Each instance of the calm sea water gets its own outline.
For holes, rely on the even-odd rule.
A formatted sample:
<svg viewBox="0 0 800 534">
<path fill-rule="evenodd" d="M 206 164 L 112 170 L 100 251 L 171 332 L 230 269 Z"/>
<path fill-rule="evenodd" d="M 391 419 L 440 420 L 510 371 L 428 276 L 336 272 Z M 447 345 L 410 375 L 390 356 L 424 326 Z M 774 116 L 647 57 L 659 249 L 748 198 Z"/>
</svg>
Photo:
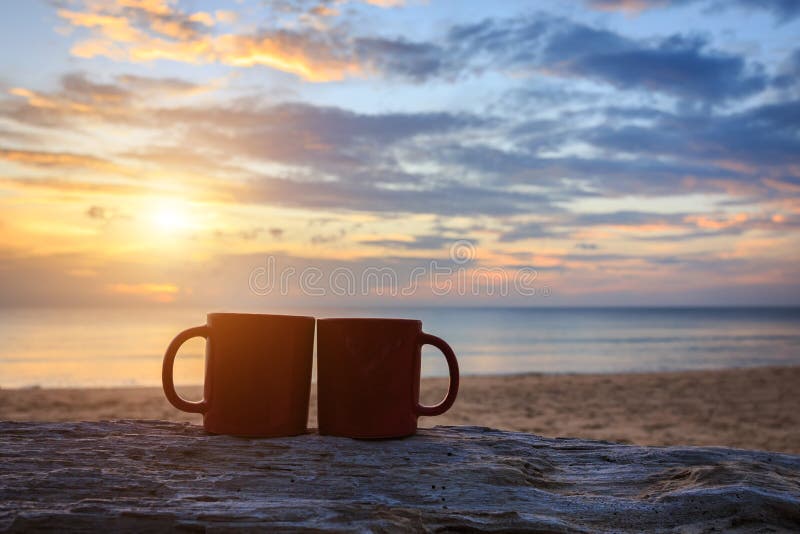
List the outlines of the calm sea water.
<svg viewBox="0 0 800 534">
<path fill-rule="evenodd" d="M 465 308 L 315 310 L 318 317 L 351 316 L 405 317 L 422 319 L 425 331 L 447 339 L 458 354 L 462 374 L 609 372 L 629 372 L 800 364 L 800 308 L 575 308 L 541 309 L 499 308 L 483 309 Z M 163 351 L 173 336 L 184 328 L 205 323 L 205 313 L 199 310 L 176 309 L 154 310 L 36 309 L 0 309 L 0 387 L 158 385 Z M 176 363 L 176 382 L 186 384 L 203 382 L 203 340 L 193 340 L 186 344 Z M 424 376 L 446 376 L 446 364 L 433 348 L 424 349 L 423 372 Z M 302 310 L 282 310 L 287 313 L 306 313 Z"/>
</svg>

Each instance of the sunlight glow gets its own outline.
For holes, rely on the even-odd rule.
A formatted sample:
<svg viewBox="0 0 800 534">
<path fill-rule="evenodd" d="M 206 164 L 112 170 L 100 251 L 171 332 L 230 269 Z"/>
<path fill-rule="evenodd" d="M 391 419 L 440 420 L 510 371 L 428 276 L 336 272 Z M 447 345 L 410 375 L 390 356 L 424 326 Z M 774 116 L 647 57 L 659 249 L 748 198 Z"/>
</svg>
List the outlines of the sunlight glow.
<svg viewBox="0 0 800 534">
<path fill-rule="evenodd" d="M 169 232 L 175 232 L 187 229 L 192 226 L 191 216 L 186 206 L 177 202 L 165 201 L 157 204 L 151 216 L 152 222 L 159 230 Z"/>
</svg>

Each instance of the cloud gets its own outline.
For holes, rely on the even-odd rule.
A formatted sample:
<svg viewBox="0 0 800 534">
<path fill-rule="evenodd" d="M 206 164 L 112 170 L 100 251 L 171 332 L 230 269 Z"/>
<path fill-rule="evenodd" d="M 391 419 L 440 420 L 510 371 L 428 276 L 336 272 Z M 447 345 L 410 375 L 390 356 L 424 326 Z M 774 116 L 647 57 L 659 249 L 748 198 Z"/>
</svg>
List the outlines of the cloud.
<svg viewBox="0 0 800 534">
<path fill-rule="evenodd" d="M 545 49 L 545 66 L 556 73 L 579 76 L 604 81 L 616 87 L 626 89 L 638 88 L 658 91 L 681 97 L 713 102 L 752 95 L 763 90 L 767 84 L 767 77 L 757 69 L 749 73 L 743 58 L 723 53 L 706 51 L 707 43 L 700 39 L 690 39 L 677 35 L 651 46 L 625 41 L 613 43 L 619 37 L 578 26 L 571 26 L 552 38 Z"/>
<path fill-rule="evenodd" d="M 672 0 L 586 0 L 587 5 L 595 9 L 603 11 L 619 11 L 631 13 L 638 13 L 646 10 L 665 7 L 671 4 L 679 3 Z"/>
<path fill-rule="evenodd" d="M 76 114 L 109 113 L 117 109 L 119 114 L 128 110 L 124 108 L 137 101 L 144 101 L 154 97 L 177 96 L 189 96 L 211 90 L 218 85 L 216 81 L 208 85 L 201 85 L 171 77 L 162 78 L 131 75 L 120 75 L 115 77 L 111 83 L 99 82 L 89 79 L 83 72 L 72 72 L 61 75 L 59 91 L 43 92 L 17 87 L 9 90 L 9 94 L 25 99 L 30 107 L 46 110 L 50 113 L 72 113 Z"/>
<path fill-rule="evenodd" d="M 560 213 L 541 222 L 522 223 L 500 234 L 499 242 L 513 242 L 531 239 L 572 239 L 587 231 L 613 231 L 615 236 L 622 234 L 638 241 L 656 241 L 676 243 L 691 240 L 744 234 L 754 230 L 782 234 L 800 226 L 800 217 L 771 216 L 767 214 L 729 213 L 660 213 L 649 211 L 620 210 L 596 213 Z M 576 243 L 575 248 L 583 250 L 595 250 L 599 248 L 597 243 Z M 590 257 L 597 259 L 597 254 Z"/>
<path fill-rule="evenodd" d="M 587 78 L 607 83 L 619 88 L 657 91 L 683 98 L 692 98 L 711 102 L 746 96 L 759 92 L 766 87 L 767 79 L 758 66 L 748 67 L 742 57 L 711 50 L 704 39 L 686 37 L 678 34 L 659 40 L 637 40 L 609 31 L 542 14 L 512 19 L 488 19 L 478 23 L 453 27 L 448 34 L 448 54 L 457 59 L 440 62 L 445 65 L 462 62 L 461 71 L 499 67 L 536 69 L 554 76 Z"/>
<path fill-rule="evenodd" d="M 200 86 L 177 79 L 121 76 L 103 82 L 74 73 L 63 77 L 59 90 L 36 93 L 54 107 L 38 108 L 16 97 L 0 102 L 0 116 L 16 118 L 29 125 L 58 119 L 64 128 L 75 128 L 88 118 L 106 125 L 132 124 L 171 142 L 141 147 L 102 158 L 68 152 L 47 152 L 6 148 L 2 158 L 38 169 L 129 173 L 192 176 L 186 183 L 195 195 L 224 202 L 259 203 L 309 209 L 325 208 L 378 213 L 429 213 L 453 216 L 471 212 L 493 216 L 521 214 L 533 210 L 547 214 L 561 213 L 568 202 L 583 198 L 625 195 L 659 196 L 695 192 L 723 192 L 735 198 L 786 199 L 797 194 L 800 144 L 795 134 L 800 106 L 792 101 L 752 107 L 739 112 L 664 110 L 639 106 L 595 106 L 575 112 L 568 107 L 543 120 L 537 110 L 514 117 L 459 112 L 359 113 L 336 107 L 299 103 L 265 104 L 261 98 L 245 98 L 227 103 L 195 105 L 177 100 L 170 106 L 141 96 L 143 92 L 191 94 Z M 57 177 L 4 181 L 7 186 L 93 192 L 109 188 L 146 191 L 148 184 L 132 189 L 129 184 L 101 184 Z M 500 237 L 506 242 L 535 237 L 568 238 L 570 228 L 530 226 L 506 230 Z M 590 155 L 556 155 L 576 140 L 592 148 Z M 91 107 L 92 113 L 73 110 L 75 103 Z M 115 107 L 116 116 L 104 111 Z"/>
<path fill-rule="evenodd" d="M 57 100 L 31 90 L 23 88 L 13 88 L 9 90 L 9 94 L 19 97 L 24 98 L 30 108 L 49 110 L 56 110 L 83 113 L 89 112 L 92 108 L 86 104 L 78 102 L 66 102 Z"/>
<path fill-rule="evenodd" d="M 780 176 L 797 174 L 793 167 L 800 165 L 800 139 L 797 135 L 797 126 L 800 122 L 800 101 L 786 101 L 751 108 L 737 113 L 725 114 L 664 114 L 647 126 L 599 127 L 591 129 L 585 134 L 585 138 L 597 147 L 616 152 L 633 153 L 650 156 L 671 156 L 675 158 L 704 161 L 731 171 L 729 177 L 744 176 L 750 181 L 754 178 L 747 168 L 759 168 L 762 175 L 769 168 Z M 740 164 L 731 166 L 731 161 Z"/>
<path fill-rule="evenodd" d="M 233 24 L 239 20 L 239 15 L 237 12 L 228 10 L 215 10 L 214 15 L 215 18 L 218 22 L 226 24 Z"/>
<path fill-rule="evenodd" d="M 368 73 L 420 83 L 435 80 L 456 80 L 489 72 L 499 72 L 531 75 L 535 73 L 564 78 L 586 78 L 622 89 L 655 91 L 685 99 L 693 99 L 711 103 L 750 96 L 765 89 L 770 81 L 759 64 L 746 64 L 742 57 L 712 49 L 705 39 L 677 34 L 661 39 L 637 39 L 539 12 L 532 15 L 503 19 L 491 18 L 475 23 L 452 26 L 441 38 L 431 41 L 412 41 L 402 38 L 355 36 L 351 50 L 347 49 L 348 40 L 340 40 L 344 56 L 352 55 L 355 62 L 354 73 L 360 69 Z"/>
<path fill-rule="evenodd" d="M 412 42 L 404 39 L 396 39 L 372 37 L 363 37 L 355 40 L 355 54 L 367 72 L 375 73 L 392 78 L 408 79 L 416 83 L 421 83 L 438 76 L 453 76 L 457 73 L 457 69 L 448 65 L 449 59 L 445 50 L 437 44 Z"/>
<path fill-rule="evenodd" d="M 87 217 L 92 220 L 107 223 L 118 220 L 127 220 L 131 217 L 122 213 L 118 209 L 94 204 L 90 206 L 85 212 Z"/>
<path fill-rule="evenodd" d="M 114 41 L 123 42 L 135 42 L 143 40 L 148 33 L 175 40 L 189 41 L 208 33 L 208 28 L 215 24 L 214 18 L 206 12 L 187 13 L 175 7 L 168 2 L 141 2 L 126 0 L 119 0 L 115 2 L 95 3 L 86 3 L 83 11 L 60 9 L 57 12 L 60 17 L 74 26 L 95 28 L 103 35 Z"/>
<path fill-rule="evenodd" d="M 238 106 L 195 108 L 183 107 L 159 110 L 158 116 L 174 124 L 193 126 L 187 130 L 187 141 L 194 146 L 206 146 L 253 159 L 301 166 L 331 175 L 347 174 L 351 180 L 401 182 L 417 181 L 414 176 L 397 168 L 390 149 L 394 145 L 419 137 L 461 132 L 484 125 L 485 119 L 464 113 L 391 113 L 369 114 L 357 113 L 340 108 L 294 103 L 264 106 L 251 101 Z"/>
<path fill-rule="evenodd" d="M 407 240 L 393 239 L 362 239 L 359 242 L 365 245 L 386 248 L 396 250 L 400 249 L 409 250 L 438 250 L 443 248 L 447 245 L 452 245 L 456 240 L 450 237 L 443 236 L 432 234 L 434 235 L 417 235 L 412 238 Z"/>
<path fill-rule="evenodd" d="M 152 194 L 154 191 L 152 187 L 142 185 L 104 181 L 100 182 L 71 178 L 60 178 L 22 177 L 12 178 L 0 177 L 0 187 L 14 189 L 32 189 L 52 192 L 61 195 L 70 193 L 83 196 L 92 194 L 103 195 L 111 194 L 120 195 L 141 195 Z"/>
<path fill-rule="evenodd" d="M 122 88 L 129 97 L 141 98 L 169 96 L 177 96 L 184 97 L 207 92 L 216 89 L 220 86 L 220 82 L 215 80 L 208 84 L 200 84 L 173 77 L 152 77 L 127 74 L 114 77 L 118 88 Z"/>
<path fill-rule="evenodd" d="M 540 14 L 452 26 L 439 40 L 416 42 L 401 38 L 353 34 L 353 29 L 344 24 L 333 28 L 299 24 L 294 27 L 272 27 L 246 32 L 215 33 L 212 20 L 165 5 L 154 7 L 88 4 L 83 11 L 60 10 L 58 14 L 72 25 L 90 29 L 91 37 L 73 46 L 73 53 L 82 57 L 107 56 L 114 59 L 138 62 L 165 59 L 194 63 L 218 63 L 240 67 L 264 66 L 297 75 L 310 82 L 331 82 L 355 76 L 379 76 L 421 83 L 436 79 L 454 80 L 488 71 L 537 72 L 553 76 L 587 78 L 619 88 L 656 91 L 686 99 L 694 99 L 714 103 L 748 96 L 762 91 L 769 82 L 759 65 L 747 65 L 742 57 L 710 49 L 706 40 L 677 34 L 660 40 L 639 40 L 556 17 Z M 307 10 L 310 6 L 302 4 L 289 9 Z M 316 8 L 328 8 L 327 4 L 315 4 Z"/>
<path fill-rule="evenodd" d="M 107 289 L 111 294 L 122 295 L 128 297 L 139 298 L 150 301 L 166 303 L 175 301 L 180 291 L 180 287 L 176 285 L 168 283 L 138 283 L 134 284 L 124 283 L 115 283 L 107 285 Z"/>
<path fill-rule="evenodd" d="M 159 145 L 147 146 L 118 154 L 122 158 L 133 161 L 144 167 L 170 173 L 191 173 L 195 176 L 211 174 L 218 176 L 241 176 L 245 175 L 244 169 L 219 157 L 213 149 L 202 150 L 187 144 L 178 143 L 174 145 Z"/>
<path fill-rule="evenodd" d="M 233 238 L 240 239 L 244 241 L 254 241 L 258 239 L 264 231 L 264 227 L 252 227 L 250 228 L 236 231 L 216 230 L 213 233 L 214 238 L 219 239 L 224 239 Z"/>
<path fill-rule="evenodd" d="M 265 66 L 292 73 L 312 82 L 324 82 L 341 80 L 348 76 L 359 74 L 361 70 L 360 65 L 345 53 L 339 53 L 339 46 L 334 40 L 283 30 L 261 32 L 255 35 L 222 35 L 214 41 L 214 55 L 223 63 L 239 67 Z"/>
<path fill-rule="evenodd" d="M 679 155 L 684 142 L 679 133 L 674 133 L 675 145 L 669 140 L 650 139 L 648 134 L 658 137 L 663 130 L 640 125 L 636 120 L 633 125 L 616 126 L 606 119 L 598 126 L 593 123 L 583 127 L 576 118 L 564 118 L 559 122 L 570 125 L 565 132 L 559 126 L 554 133 L 543 126 L 536 135 L 555 139 L 554 145 L 527 142 L 526 136 L 516 133 L 510 136 L 517 143 L 512 149 L 501 149 L 485 145 L 444 143 L 439 145 L 418 147 L 417 155 L 446 166 L 451 172 L 483 177 L 484 181 L 495 186 L 513 187 L 527 184 L 540 188 L 547 188 L 553 202 L 566 202 L 573 199 L 634 194 L 648 196 L 657 196 L 693 192 L 714 192 L 725 190 L 731 182 L 758 186 L 758 180 L 751 169 L 736 169 L 716 157 L 705 154 L 689 157 Z M 557 151 L 561 146 L 577 141 L 585 142 L 594 152 L 590 155 L 542 156 L 541 151 Z M 603 139 L 614 132 L 626 132 L 631 132 L 618 139 L 614 146 L 605 146 Z M 647 148 L 662 142 L 668 152 L 655 157 Z M 527 124 L 521 123 L 513 132 L 527 130 Z M 509 135 L 505 128 L 496 135 Z M 665 121 L 664 128 L 669 129 L 670 125 Z M 713 119 L 707 118 L 707 123 L 714 123 Z"/>
<path fill-rule="evenodd" d="M 642 211 L 617 211 L 615 212 L 580 214 L 574 218 L 573 223 L 577 225 L 598 226 L 635 227 L 651 226 L 665 227 L 677 224 L 684 220 L 687 215 L 680 213 L 664 214 Z"/>
<path fill-rule="evenodd" d="M 568 236 L 569 232 L 561 228 L 557 220 L 552 220 L 547 222 L 530 222 L 515 225 L 512 229 L 505 231 L 499 235 L 499 242 L 504 243 L 519 241 L 529 239 L 552 238 L 562 238 Z"/>
<path fill-rule="evenodd" d="M 405 4 L 407 0 L 364 0 L 365 3 L 385 8 L 390 7 L 394 7 L 401 6 Z"/>
<path fill-rule="evenodd" d="M 123 168 L 122 160 L 135 160 L 140 173 L 147 169 L 202 173 L 210 180 L 192 182 L 219 201 L 292 206 L 309 209 L 328 207 L 346 210 L 407 213 L 491 213 L 516 212 L 534 207 L 547 211 L 554 209 L 546 195 L 511 193 L 478 185 L 464 185 L 437 172 L 424 174 L 405 170 L 397 151 L 415 151 L 418 145 L 440 136 L 454 135 L 491 125 L 491 121 L 471 114 L 442 112 L 362 114 L 338 108 L 296 103 L 264 105 L 248 100 L 239 105 L 194 107 L 190 106 L 139 108 L 132 110 L 138 125 L 158 128 L 164 138 L 167 133 L 160 126 L 166 124 L 185 137 L 175 145 L 152 146 L 117 154 L 113 161 L 67 153 L 9 152 L 5 157 L 24 160 L 27 164 L 61 169 L 80 166 L 108 170 Z M 91 192 L 107 186 L 78 181 L 27 179 L 16 185 Z M 124 90 L 82 78 L 75 78 L 67 85 L 74 90 L 79 85 L 87 91 L 129 98 L 132 89 Z M 277 163 L 289 166 L 283 175 L 269 176 L 247 169 L 257 165 Z M 121 77 L 126 86 L 155 82 Z M 65 89 L 56 95 L 69 107 L 70 91 Z M 228 183 L 221 177 L 236 176 L 236 181 Z"/>
<path fill-rule="evenodd" d="M 130 99 L 130 92 L 118 85 L 112 84 L 97 83 L 89 80 L 83 73 L 68 73 L 61 77 L 61 84 L 66 96 L 70 97 L 73 102 L 81 100 L 87 104 L 94 102 L 105 103 L 117 105 Z"/>
<path fill-rule="evenodd" d="M 800 47 L 791 52 L 781 67 L 779 74 L 773 79 L 773 83 L 776 87 L 784 89 L 794 87 L 800 85 Z"/>
<path fill-rule="evenodd" d="M 400 7 L 408 4 L 408 0 L 273 0 L 270 4 L 271 8 L 278 13 L 286 14 L 308 13 L 326 9 L 332 9 L 339 12 L 330 6 L 340 6 L 350 3 L 358 3 L 370 5 L 383 8 L 389 8 Z M 428 0 L 421 0 L 422 3 Z"/>
<path fill-rule="evenodd" d="M 732 6 L 747 10 L 764 10 L 769 12 L 781 21 L 791 20 L 800 15 L 800 4 L 794 0 L 760 0 L 756 1 L 750 0 L 586 0 L 587 5 L 598 10 L 609 11 L 618 11 L 636 14 L 647 10 L 695 4 L 703 4 L 710 10 L 728 9 Z"/>
<path fill-rule="evenodd" d="M 520 223 L 501 233 L 499 237 L 499 242 L 513 242 L 531 239 L 572 239 L 577 233 L 588 229 L 609 228 L 622 229 L 629 232 L 645 233 L 681 230 L 687 214 L 662 214 L 640 211 L 618 211 L 614 212 L 593 213 L 585 214 L 563 213 L 543 221 Z M 575 248 L 587 249 L 581 243 Z M 591 249 L 598 248 L 595 244 Z"/>
<path fill-rule="evenodd" d="M 94 205 L 87 208 L 86 214 L 90 219 L 104 220 L 109 219 L 110 215 L 107 210 L 107 209 L 101 206 Z"/>
<path fill-rule="evenodd" d="M 13 254 L 0 249 L 0 307 L 25 305 L 40 306 L 125 305 L 149 305 L 153 302 L 170 302 L 191 297 L 181 284 L 173 283 L 173 279 L 188 280 L 200 268 L 196 265 L 182 267 L 178 276 L 174 275 L 175 266 L 148 263 L 129 259 L 104 259 L 85 253 L 59 254 Z M 207 280 L 212 280 L 213 276 L 207 275 Z"/>
<path fill-rule="evenodd" d="M 173 98 L 185 98 L 217 89 L 221 85 L 221 80 L 213 80 L 208 84 L 199 84 L 171 77 L 148 77 L 136 75 L 119 75 L 108 81 L 101 82 L 91 79 L 83 72 L 69 72 L 60 77 L 58 88 L 47 92 L 18 87 L 11 88 L 8 92 L 10 96 L 0 100 L 0 116 L 26 125 L 72 127 L 81 121 L 120 123 L 138 123 L 150 115 L 141 112 L 141 107 L 152 106 L 157 101 Z"/>
<path fill-rule="evenodd" d="M 139 174 L 154 172 L 193 176 L 186 186 L 205 197 L 221 201 L 387 213 L 429 213 L 453 216 L 470 212 L 499 217 L 535 211 L 558 215 L 570 201 L 583 198 L 624 195 L 658 196 L 694 192 L 725 192 L 733 196 L 766 199 L 789 198 L 798 182 L 797 102 L 788 101 L 729 112 L 680 108 L 670 111 L 637 105 L 575 107 L 567 97 L 565 108 L 499 116 L 461 112 L 360 113 L 336 107 L 297 103 L 267 104 L 262 98 L 250 97 L 219 103 L 152 100 L 148 95 L 191 95 L 205 86 L 173 78 L 158 78 L 124 75 L 100 81 L 77 72 L 62 76 L 58 90 L 34 93 L 48 105 L 40 108 L 16 94 L 0 102 L 0 115 L 29 125 L 59 122 L 60 127 L 75 128 L 88 119 L 107 125 L 134 124 L 168 143 L 136 148 L 104 158 L 82 159 L 78 153 L 10 149 L 5 158 L 43 169 L 129 169 L 134 163 Z M 570 228 L 531 225 L 505 231 L 500 238 L 507 242 L 549 234 L 556 239 L 570 236 Z M 13 186 L 98 191 L 103 186 L 80 179 L 70 184 L 62 177 L 15 182 Z M 579 141 L 592 149 L 587 155 L 562 154 L 563 148 Z M 474 34 L 491 41 L 485 25 Z M 608 47 L 614 48 L 614 37 L 608 37 Z"/>
<path fill-rule="evenodd" d="M 498 204 L 485 210 L 499 211 L 500 198 L 518 200 L 523 197 L 496 192 L 483 195 L 477 186 L 463 190 L 456 182 L 442 183 L 439 178 L 404 170 L 394 149 L 438 136 L 455 134 L 486 126 L 487 120 L 470 114 L 441 112 L 362 114 L 338 108 L 296 103 L 265 105 L 251 99 L 230 105 L 212 106 L 139 107 L 138 87 L 188 91 L 195 87 L 177 80 L 119 76 L 111 83 L 99 83 L 83 76 L 72 75 L 63 77 L 61 90 L 41 95 L 56 104 L 44 115 L 34 114 L 39 108 L 29 105 L 5 108 L 6 116 L 18 118 L 26 124 L 41 124 L 40 120 L 52 121 L 58 115 L 63 126 L 71 127 L 83 120 L 86 113 L 72 110 L 74 102 L 85 103 L 93 109 L 92 118 L 103 123 L 126 123 L 130 121 L 143 128 L 152 128 L 163 138 L 174 132 L 179 143 L 144 147 L 114 155 L 113 160 L 74 153 L 3 149 L 0 157 L 24 165 L 56 170 L 81 169 L 123 173 L 135 161 L 138 175 L 149 171 L 202 173 L 208 180 L 193 179 L 193 184 L 220 199 L 235 199 L 240 202 L 287 203 L 299 206 L 335 205 L 340 199 L 348 209 L 404 212 L 434 209 L 449 198 L 467 195 L 475 202 Z M 93 191 L 106 186 L 78 180 L 36 178 L 15 182 L 14 186 Z M 249 168 L 259 165 L 276 163 L 289 166 L 283 176 L 264 178 Z M 103 118 L 105 106 L 113 106 L 126 115 Z M 406 188 L 415 182 L 417 191 L 397 190 L 397 185 Z M 367 195 L 376 199 L 373 205 L 362 203 Z M 222 177 L 237 177 L 239 182 L 226 183 Z M 445 196 L 438 199 L 423 199 L 430 194 Z M 127 99 L 127 105 L 118 105 L 118 101 Z M 308 188 L 308 193 L 291 193 Z"/>
<path fill-rule="evenodd" d="M 307 80 L 319 82 L 337 80 L 360 73 L 360 66 L 346 53 L 340 53 L 343 47 L 340 37 L 321 32 L 300 32 L 277 28 L 249 33 L 214 33 L 216 18 L 205 12 L 189 13 L 165 3 L 154 6 L 129 2 L 85 4 L 82 10 L 58 9 L 58 15 L 72 26 L 88 29 L 89 36 L 77 42 L 71 50 L 74 55 L 86 58 L 105 56 L 115 60 L 135 62 L 148 62 L 156 60 L 170 60 L 195 64 L 218 63 L 241 67 L 266 66 L 295 74 Z M 216 14 L 228 23 L 233 20 L 229 13 Z"/>
<path fill-rule="evenodd" d="M 121 0 L 116 2 L 95 3 L 85 2 L 82 9 L 57 9 L 58 16 L 73 26 L 89 30 L 90 37 L 77 42 L 71 49 L 72 55 L 87 58 L 103 55 L 116 60 L 147 61 L 166 59 L 196 63 L 207 61 L 211 56 L 211 28 L 214 24 L 214 18 L 205 12 L 187 13 L 166 2 L 141 2 Z"/>
<path fill-rule="evenodd" d="M 87 169 L 118 174 L 125 174 L 129 171 L 121 166 L 108 160 L 88 155 L 63 152 L 51 152 L 9 149 L 0 147 L 0 160 L 5 160 L 19 165 L 35 167 L 49 168 Z"/>
<path fill-rule="evenodd" d="M 246 203 L 264 203 L 309 209 L 324 209 L 348 211 L 364 211 L 378 213 L 432 213 L 444 215 L 505 215 L 515 213 L 526 213 L 534 210 L 545 213 L 557 211 L 546 194 L 521 194 L 498 189 L 465 185 L 456 183 L 432 184 L 423 188 L 411 190 L 398 190 L 385 188 L 368 183 L 359 183 L 351 181 L 313 181 L 266 177 L 251 181 L 238 192 L 232 191 L 237 202 Z"/>
<path fill-rule="evenodd" d="M 772 104 L 734 113 L 674 113 L 646 108 L 591 108 L 592 117 L 604 117 L 601 124 L 570 113 L 554 120 L 526 119 L 519 121 L 461 113 L 430 112 L 362 114 L 338 108 L 296 103 L 265 105 L 258 100 L 248 99 L 226 105 L 136 108 L 133 112 L 138 125 L 158 130 L 161 138 L 177 135 L 175 144 L 145 147 L 116 155 L 113 161 L 81 160 L 78 154 L 40 154 L 30 150 L 11 156 L 32 166 L 110 168 L 132 159 L 142 168 L 166 172 L 200 173 L 207 178 L 195 182 L 214 198 L 311 208 L 328 207 L 360 211 L 456 214 L 472 209 L 481 214 L 521 213 L 530 208 L 556 212 L 558 204 L 582 197 L 636 194 L 654 196 L 684 192 L 724 192 L 736 195 L 789 196 L 796 181 L 798 142 L 793 133 L 799 107 L 794 103 Z M 540 155 L 578 139 L 595 148 L 591 157 Z M 536 227 L 505 232 L 504 241 L 539 234 Z M 501 150 L 492 144 L 494 139 L 510 139 L 512 146 Z M 280 164 L 280 169 L 266 177 L 259 166 Z M 125 94 L 109 86 L 95 92 L 113 95 Z M 517 190 L 516 186 L 535 186 L 536 192 Z M 84 80 L 86 87 L 110 85 Z M 66 90 L 55 95 L 63 99 Z"/>
</svg>

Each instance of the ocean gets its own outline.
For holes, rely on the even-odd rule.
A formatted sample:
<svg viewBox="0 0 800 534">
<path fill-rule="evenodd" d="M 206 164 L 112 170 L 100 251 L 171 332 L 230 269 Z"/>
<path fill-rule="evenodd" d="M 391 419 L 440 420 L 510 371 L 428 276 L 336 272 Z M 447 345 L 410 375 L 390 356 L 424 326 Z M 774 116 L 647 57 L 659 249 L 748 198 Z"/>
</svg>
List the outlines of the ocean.
<svg viewBox="0 0 800 534">
<path fill-rule="evenodd" d="M 319 309 L 310 314 L 320 317 L 389 317 L 422 319 L 424 331 L 446 339 L 456 351 L 462 375 L 530 373 L 617 373 L 800 364 L 800 308 L 431 308 Z M 0 387 L 86 387 L 159 385 L 162 354 L 172 337 L 182 329 L 205 323 L 205 311 L 193 309 L 61 309 L 0 309 Z M 204 341 L 196 339 L 187 343 L 176 361 L 176 382 L 182 384 L 203 383 Z M 443 358 L 431 347 L 423 350 L 423 376 L 446 376 L 447 369 Z M 309 310 L 260 310 L 265 313 L 308 314 Z M 255 311 L 251 310 L 212 310 L 217 311 Z"/>
</svg>

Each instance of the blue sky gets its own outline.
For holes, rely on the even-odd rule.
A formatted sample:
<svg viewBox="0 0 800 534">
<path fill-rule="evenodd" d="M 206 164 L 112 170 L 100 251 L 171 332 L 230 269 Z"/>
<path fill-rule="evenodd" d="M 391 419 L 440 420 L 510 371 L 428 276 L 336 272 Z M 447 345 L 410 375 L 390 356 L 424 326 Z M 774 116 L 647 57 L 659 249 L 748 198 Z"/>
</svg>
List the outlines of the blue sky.
<svg viewBox="0 0 800 534">
<path fill-rule="evenodd" d="M 0 305 L 259 303 L 247 286 L 247 273 L 273 255 L 284 265 L 342 267 L 389 266 L 403 272 L 433 260 L 448 261 L 453 243 L 468 240 L 477 252 L 467 268 L 535 269 L 548 298 L 474 296 L 469 304 L 558 305 L 597 304 L 799 304 L 800 196 L 800 4 L 791 1 L 647 0 L 587 0 L 582 2 L 342 0 L 284 0 L 276 2 L 131 0 L 5 2 L 0 9 L 0 266 Z M 459 299 L 422 289 L 408 301 L 452 304 Z M 375 293 L 360 300 L 388 302 Z"/>
</svg>

